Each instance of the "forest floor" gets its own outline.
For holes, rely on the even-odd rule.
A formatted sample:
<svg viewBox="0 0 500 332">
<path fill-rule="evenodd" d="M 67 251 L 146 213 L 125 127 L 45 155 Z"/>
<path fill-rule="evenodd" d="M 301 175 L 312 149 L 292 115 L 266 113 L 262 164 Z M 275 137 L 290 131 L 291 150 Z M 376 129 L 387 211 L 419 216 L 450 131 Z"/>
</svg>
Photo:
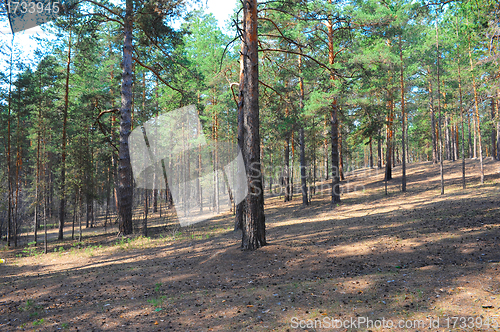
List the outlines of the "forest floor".
<svg viewBox="0 0 500 332">
<path fill-rule="evenodd" d="M 461 189 L 461 161 L 445 162 L 446 194 L 440 195 L 439 166 L 428 162 L 409 165 L 407 193 L 400 192 L 400 167 L 396 167 L 386 197 L 382 171 L 364 169 L 349 173 L 343 185 L 342 203 L 332 208 L 328 191 L 317 191 L 310 206 L 303 208 L 301 197 L 296 193 L 292 202 L 283 203 L 279 196 L 265 198 L 266 226 L 268 245 L 254 252 L 240 251 L 241 234 L 233 232 L 233 216 L 229 213 L 186 228 L 177 227 L 172 216 L 165 219 L 153 214 L 150 237 L 117 238 L 116 233 L 86 233 L 82 243 L 75 241 L 49 242 L 49 255 L 40 254 L 41 248 L 2 249 L 0 256 L 7 262 L 0 265 L 0 331 L 35 330 L 110 331 L 292 331 L 298 326 L 299 330 L 318 331 L 332 323 L 344 330 L 371 331 L 500 331 L 500 163 L 489 159 L 485 161 L 485 184 L 479 185 L 479 161 L 467 160 L 467 189 Z M 371 320 L 375 327 L 367 327 L 363 320 Z"/>
</svg>

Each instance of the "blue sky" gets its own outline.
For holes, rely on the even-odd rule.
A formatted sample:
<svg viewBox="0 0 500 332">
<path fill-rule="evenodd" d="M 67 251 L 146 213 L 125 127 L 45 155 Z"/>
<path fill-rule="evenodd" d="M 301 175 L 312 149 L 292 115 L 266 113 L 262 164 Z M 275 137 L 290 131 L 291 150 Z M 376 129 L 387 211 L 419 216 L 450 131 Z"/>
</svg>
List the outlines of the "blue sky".
<svg viewBox="0 0 500 332">
<path fill-rule="evenodd" d="M 22 52 L 21 56 L 26 59 L 32 59 L 36 48 L 36 43 L 32 38 L 33 36 L 48 37 L 41 29 L 39 26 L 22 32 L 16 33 L 14 41 L 16 45 L 15 48 Z M 225 24 L 224 22 L 229 18 L 236 6 L 237 0 L 202 0 L 203 6 L 209 12 L 213 13 L 219 22 L 219 26 L 223 28 Z M 7 20 L 0 22 L 0 43 L 10 45 L 12 39 L 12 35 Z M 0 56 L 0 60 L 4 58 Z"/>
</svg>

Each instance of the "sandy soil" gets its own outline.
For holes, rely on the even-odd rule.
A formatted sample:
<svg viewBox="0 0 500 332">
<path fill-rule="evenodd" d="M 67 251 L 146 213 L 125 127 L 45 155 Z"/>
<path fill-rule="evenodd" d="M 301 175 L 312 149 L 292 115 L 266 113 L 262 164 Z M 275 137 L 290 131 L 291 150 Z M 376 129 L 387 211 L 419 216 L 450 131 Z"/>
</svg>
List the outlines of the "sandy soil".
<svg viewBox="0 0 500 332">
<path fill-rule="evenodd" d="M 39 331 L 212 331 L 292 331 L 297 326 L 299 330 L 318 331 L 332 323 L 354 331 L 500 331 L 500 163 L 488 159 L 485 163 L 485 184 L 479 185 L 479 163 L 475 160 L 467 160 L 467 190 L 460 186 L 461 162 L 445 162 L 446 184 L 445 195 L 440 195 L 438 166 L 428 163 L 410 164 L 408 171 L 408 192 L 400 193 L 400 167 L 396 168 L 386 197 L 382 172 L 364 169 L 347 174 L 341 205 L 330 207 L 329 192 L 317 191 L 310 206 L 303 207 L 297 194 L 291 202 L 283 203 L 279 196 L 266 198 L 266 221 L 268 245 L 254 252 L 243 252 L 239 248 L 241 234 L 232 231 L 233 218 L 229 213 L 187 228 L 177 228 L 174 216 L 161 219 L 155 214 L 151 237 L 117 238 L 116 234 L 86 234 L 83 242 L 50 242 L 50 254 L 42 255 L 35 249 L 4 249 L 0 254 L 7 262 L 0 265 L 0 331 L 34 330 Z M 358 323 L 370 319 L 374 327 Z"/>
</svg>

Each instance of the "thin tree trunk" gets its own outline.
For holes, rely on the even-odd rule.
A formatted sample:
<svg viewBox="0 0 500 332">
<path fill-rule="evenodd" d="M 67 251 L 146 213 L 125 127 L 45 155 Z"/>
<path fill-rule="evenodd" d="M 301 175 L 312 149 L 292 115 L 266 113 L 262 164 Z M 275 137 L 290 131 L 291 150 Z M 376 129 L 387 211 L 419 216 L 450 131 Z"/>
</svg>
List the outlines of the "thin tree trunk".
<svg viewBox="0 0 500 332">
<path fill-rule="evenodd" d="M 373 137 L 370 137 L 369 146 L 369 166 L 371 169 L 374 168 L 373 157 Z"/>
<path fill-rule="evenodd" d="M 148 213 L 148 194 L 147 189 L 144 189 L 144 212 L 143 227 L 142 232 L 143 230 L 143 236 L 146 237 L 147 237 L 148 231 L 147 223 Z"/>
<path fill-rule="evenodd" d="M 294 171 L 295 151 L 295 141 L 294 137 L 295 131 L 292 130 L 291 135 L 291 139 L 290 143 L 291 147 L 291 159 L 290 163 L 291 165 L 289 168 L 289 172 L 290 186 L 289 184 L 290 188 L 289 194 L 290 192 L 289 200 L 291 201 L 293 200 L 294 190 L 294 174 L 293 169 Z"/>
<path fill-rule="evenodd" d="M 324 133 L 325 133 L 324 146 L 324 157 L 325 177 L 325 181 L 328 181 L 329 179 L 329 166 L 328 147 L 328 140 L 327 136 L 328 132 L 327 126 L 328 128 L 328 118 L 329 117 L 325 116 Z"/>
<path fill-rule="evenodd" d="M 404 87 L 404 66 L 402 48 L 401 34 L 399 38 L 400 57 L 401 65 L 400 81 L 401 85 L 401 102 L 402 124 L 402 181 L 402 192 L 406 192 L 406 151 L 405 132 L 406 128 L 405 119 L 406 118 L 405 111 Z"/>
<path fill-rule="evenodd" d="M 306 177 L 306 171 L 305 150 L 305 141 L 304 128 L 302 127 L 301 126 L 299 136 L 300 134 L 300 155 L 301 183 L 302 195 L 303 205 L 307 206 L 308 205 L 309 205 L 307 188 Z"/>
<path fill-rule="evenodd" d="M 470 121 L 471 116 L 469 112 L 467 112 L 468 128 L 468 150 L 469 158 L 473 158 L 472 143 L 472 136 L 471 119 Z"/>
<path fill-rule="evenodd" d="M 437 78 L 438 86 L 437 84 L 438 106 L 438 110 L 439 118 L 438 122 L 439 140 L 439 145 L 440 165 L 441 187 L 441 195 L 444 195 L 444 184 L 443 155 L 443 145 L 442 124 L 441 126 L 442 118 L 441 106 L 440 83 L 440 61 L 439 40 L 438 27 L 436 21 L 436 40 L 437 62 Z"/>
<path fill-rule="evenodd" d="M 47 224 L 47 199 L 45 199 L 44 202 L 44 214 L 43 218 L 44 222 L 44 254 L 47 254 L 48 250 L 48 243 Z M 45 191 L 46 194 L 46 189 Z M 43 188 L 45 189 L 47 188 Z"/>
<path fill-rule="evenodd" d="M 494 97 L 492 97 L 491 102 L 491 124 L 492 122 L 491 129 L 491 156 L 495 159 L 497 154 L 496 147 L 496 130 L 495 126 L 496 112 L 496 102 Z"/>
<path fill-rule="evenodd" d="M 436 129 L 436 124 L 434 107 L 433 94 L 432 85 L 432 81 L 430 75 L 430 70 L 428 70 L 429 82 L 429 98 L 431 117 L 432 144 L 433 152 L 432 159 L 434 164 L 437 164 L 438 160 L 437 136 Z"/>
<path fill-rule="evenodd" d="M 480 121 L 478 107 L 478 100 L 476 84 L 475 79 L 473 72 L 473 65 L 472 60 L 470 40 L 470 35 L 469 38 L 469 51 L 470 69 L 473 83 L 473 87 L 475 104 L 475 117 L 476 121 L 475 122 L 476 124 L 479 146 L 480 170 L 481 174 L 480 179 L 480 183 L 483 184 L 484 182 L 483 155 L 482 157 L 482 143 L 481 136 Z"/>
<path fill-rule="evenodd" d="M 460 110 L 461 130 L 461 143 L 462 165 L 462 185 L 463 189 L 466 189 L 466 179 L 465 156 L 465 133 L 463 113 L 463 102 L 461 74 L 460 57 L 460 50 L 458 50 L 457 53 L 458 58 L 457 61 L 458 73 L 459 95 Z M 456 28 L 457 40 L 458 38 L 458 17 L 456 20 Z M 458 132 L 457 135 L 458 137 Z"/>
<path fill-rule="evenodd" d="M 63 239 L 65 211 L 65 182 L 66 142 L 66 134 L 67 118 L 69 102 L 69 80 L 71 60 L 72 33 L 70 29 L 68 40 L 67 63 L 66 67 L 65 94 L 64 99 L 63 118 L 62 137 L 61 160 L 61 182 L 60 186 L 61 190 L 61 195 L 59 217 L 58 241 Z"/>
<path fill-rule="evenodd" d="M 284 160 L 284 179 L 283 177 L 285 189 L 284 201 L 287 202 L 291 200 L 290 195 L 291 197 L 290 188 L 290 162 L 289 158 L 290 150 L 289 152 L 290 139 L 288 135 L 287 133 L 287 137 L 285 139 Z"/>
<path fill-rule="evenodd" d="M 40 157 L 41 125 L 42 127 L 41 118 L 41 101 L 38 108 L 38 117 L 37 140 L 37 148 L 36 167 L 35 190 L 35 198 L 34 221 L 34 237 L 35 247 L 37 244 L 37 236 L 39 224 L 39 194 L 40 172 Z M 40 96 L 42 91 L 41 86 L 41 73 L 39 73 L 39 90 Z"/>
<path fill-rule="evenodd" d="M 340 180 L 343 181 L 345 180 L 343 165 L 344 165 L 343 150 L 343 141 L 342 128 L 342 124 L 340 120 L 340 114 L 341 108 L 338 108 L 339 111 L 337 116 L 338 126 L 338 136 L 339 134 L 338 142 L 339 162 L 339 170 Z"/>
<path fill-rule="evenodd" d="M 337 100 L 338 99 L 334 98 L 331 108 L 330 115 L 331 128 L 332 162 L 332 204 L 336 204 L 340 202 L 340 181 L 339 160 L 338 137 L 338 121 L 337 123 L 338 113 Z"/>
<path fill-rule="evenodd" d="M 128 139 L 131 131 L 131 114 L 132 92 L 132 22 L 133 0 L 126 0 L 126 7 L 124 21 L 124 32 L 123 65 L 122 83 L 121 90 L 122 103 L 120 111 L 121 116 L 120 127 L 119 169 L 119 188 L 118 192 L 119 200 L 119 230 L 121 234 L 126 235 L 131 234 L 133 230 L 132 223 L 133 188 L 131 183 L 132 179 L 129 145 Z"/>
<path fill-rule="evenodd" d="M 78 200 L 76 189 L 75 190 L 75 197 L 73 210 L 72 227 L 72 240 L 74 240 L 75 224 L 75 220 L 77 216 L 76 217 L 77 209 L 77 202 L 78 204 L 77 198 Z"/>
<path fill-rule="evenodd" d="M 78 212 L 79 230 L 79 240 L 78 240 L 81 244 L 82 238 L 82 218 L 81 214 L 82 206 L 82 195 L 81 188 L 79 188 L 78 191 L 79 200 L 78 207 Z"/>
<path fill-rule="evenodd" d="M 244 39 L 242 39 L 240 55 L 240 66 L 239 89 L 238 103 L 237 124 L 237 140 L 238 146 L 242 154 L 245 165 L 247 165 L 244 143 L 244 95 L 245 73 L 245 55 L 247 52 L 247 46 Z M 243 230 L 243 220 L 245 215 L 246 205 L 246 199 L 237 204 L 235 214 L 235 222 L 234 231 Z M 242 174 L 243 170 L 237 169 L 238 174 L 237 175 L 239 179 L 244 175 Z M 243 20 L 243 31 L 245 30 L 245 26 L 246 22 Z M 236 188 L 239 192 L 243 191 L 243 188 Z M 238 181 L 237 185 L 240 185 L 240 181 Z"/>
<path fill-rule="evenodd" d="M 334 96 L 331 106 L 330 113 L 331 137 L 331 144 L 332 152 L 331 150 L 332 166 L 332 191 L 331 193 L 333 206 L 341 201 L 340 194 L 340 188 L 339 147 L 339 113 L 337 97 Z M 328 40 L 329 62 L 330 66 L 333 66 L 335 60 L 333 30 L 333 25 L 332 18 L 330 15 L 327 22 L 328 34 Z M 335 77 L 332 71 L 330 78 L 333 86 L 335 86 Z M 331 5 L 332 0 L 328 0 Z"/>
<path fill-rule="evenodd" d="M 377 164 L 378 169 L 381 169 L 382 167 L 382 154 L 383 156 L 382 149 L 382 141 L 381 137 L 380 128 L 378 132 L 377 145 L 377 153 L 378 157 Z"/>
<path fill-rule="evenodd" d="M 392 97 L 387 103 L 388 109 L 387 123 L 386 146 L 386 154 L 385 175 L 385 179 L 388 181 L 392 179 L 392 175 L 393 153 L 393 147 L 392 143 L 393 133 L 393 104 Z"/>
<path fill-rule="evenodd" d="M 300 166 L 301 184 L 303 205 L 307 206 L 309 204 L 307 188 L 306 175 L 306 169 L 305 146 L 305 137 L 304 128 L 305 127 L 301 126 L 299 131 L 300 151 Z M 298 60 L 299 70 L 299 80 L 300 96 L 299 102 L 300 112 L 303 113 L 304 103 L 304 97 L 305 93 L 301 67 L 302 67 L 302 59 L 300 55 Z"/>
<path fill-rule="evenodd" d="M 496 117 L 497 143 L 497 153 L 496 157 L 500 162 L 500 103 L 500 89 L 497 89 L 496 107 L 497 113 L 496 112 Z"/>
<path fill-rule="evenodd" d="M 7 237 L 7 245 L 9 248 L 11 244 L 12 230 L 12 196 L 13 190 L 12 181 L 11 158 L 11 123 L 12 101 L 12 75 L 13 43 L 12 39 L 10 59 L 9 89 L 8 100 L 8 115 L 7 122 L 8 120 L 7 141 L 7 167 L 8 189 L 8 214 Z"/>
<path fill-rule="evenodd" d="M 474 111 L 474 108 L 472 111 L 472 117 L 473 135 L 473 158 L 476 159 L 477 159 L 477 132 L 476 119 Z"/>
</svg>

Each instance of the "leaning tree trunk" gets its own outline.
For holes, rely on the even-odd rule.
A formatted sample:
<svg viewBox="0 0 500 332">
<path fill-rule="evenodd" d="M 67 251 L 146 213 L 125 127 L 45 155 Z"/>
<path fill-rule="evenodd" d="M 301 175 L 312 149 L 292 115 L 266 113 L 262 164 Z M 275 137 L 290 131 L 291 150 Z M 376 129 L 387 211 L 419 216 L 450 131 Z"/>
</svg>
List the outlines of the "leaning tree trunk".
<svg viewBox="0 0 500 332">
<path fill-rule="evenodd" d="M 248 187 L 249 193 L 246 198 L 246 202 L 245 217 L 243 221 L 242 234 L 242 249 L 249 250 L 254 250 L 262 246 L 266 245 L 265 228 L 264 201 L 262 182 L 262 176 L 260 160 L 259 106 L 258 75 L 258 48 L 257 19 L 257 0 L 248 0 L 243 3 L 244 28 L 242 37 L 245 44 L 244 63 L 244 84 L 240 86 L 240 90 L 243 90 L 243 133 L 244 137 L 243 146 L 243 153 L 246 157 L 246 163 L 245 167 L 248 180 Z"/>
<path fill-rule="evenodd" d="M 132 201 L 133 197 L 132 178 L 132 172 L 130 158 L 129 144 L 128 140 L 131 130 L 131 115 L 132 93 L 132 18 L 133 0 L 126 0 L 126 8 L 124 22 L 124 37 L 123 60 L 122 62 L 123 68 L 121 91 L 121 105 L 120 112 L 121 116 L 120 127 L 119 167 L 118 173 L 119 175 L 118 192 L 119 207 L 119 232 L 124 235 L 131 234 L 133 230 L 132 223 Z"/>
</svg>

